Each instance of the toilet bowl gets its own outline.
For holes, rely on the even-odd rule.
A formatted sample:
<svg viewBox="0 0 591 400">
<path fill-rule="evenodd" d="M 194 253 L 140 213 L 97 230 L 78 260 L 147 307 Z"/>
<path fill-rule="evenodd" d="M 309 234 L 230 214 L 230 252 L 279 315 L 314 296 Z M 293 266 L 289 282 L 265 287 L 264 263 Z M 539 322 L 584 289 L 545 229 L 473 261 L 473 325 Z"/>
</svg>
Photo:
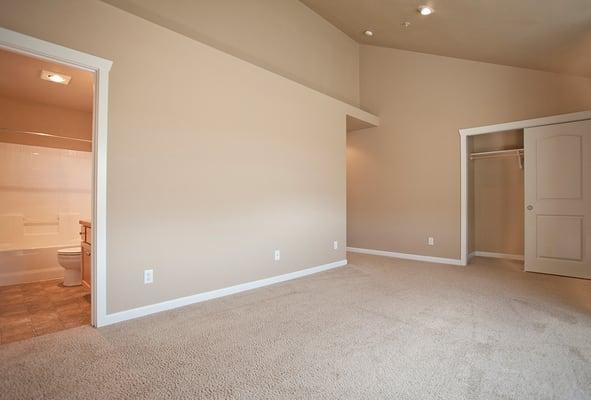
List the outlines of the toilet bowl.
<svg viewBox="0 0 591 400">
<path fill-rule="evenodd" d="M 81 275 L 81 246 L 68 248 L 58 249 L 57 255 L 58 263 L 65 269 L 63 286 L 76 286 L 82 284 Z"/>
</svg>

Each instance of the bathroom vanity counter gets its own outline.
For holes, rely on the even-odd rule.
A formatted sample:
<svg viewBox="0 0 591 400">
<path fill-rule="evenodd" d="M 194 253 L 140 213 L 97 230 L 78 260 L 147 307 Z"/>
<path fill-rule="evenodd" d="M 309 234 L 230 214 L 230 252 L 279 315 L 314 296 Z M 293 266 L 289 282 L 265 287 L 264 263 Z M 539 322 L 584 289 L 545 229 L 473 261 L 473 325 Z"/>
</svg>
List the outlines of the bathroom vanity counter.
<svg viewBox="0 0 591 400">
<path fill-rule="evenodd" d="M 92 278 L 92 268 L 91 261 L 92 247 L 91 222 L 84 220 L 79 221 L 81 229 L 80 231 L 81 239 L 81 248 L 82 254 L 81 256 L 82 260 L 81 265 L 82 281 L 84 285 L 90 287 Z"/>
</svg>

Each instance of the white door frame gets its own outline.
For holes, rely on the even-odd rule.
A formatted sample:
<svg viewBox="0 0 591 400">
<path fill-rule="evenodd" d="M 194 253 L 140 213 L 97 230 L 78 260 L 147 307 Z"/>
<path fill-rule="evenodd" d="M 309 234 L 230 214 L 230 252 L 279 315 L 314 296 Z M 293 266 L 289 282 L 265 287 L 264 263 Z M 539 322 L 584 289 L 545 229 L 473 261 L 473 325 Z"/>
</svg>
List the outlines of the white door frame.
<svg viewBox="0 0 591 400">
<path fill-rule="evenodd" d="M 467 151 L 468 137 L 476 135 L 508 131 L 533 127 L 585 120 L 591 119 L 591 110 L 581 112 L 551 116 L 539 118 L 485 126 L 470 128 L 459 129 L 460 141 L 461 185 L 461 246 L 460 250 L 461 254 L 461 265 L 467 265 L 468 261 L 468 194 L 469 190 L 468 183 L 468 169 L 469 155 Z"/>
<path fill-rule="evenodd" d="M 93 127 L 92 147 L 93 155 L 92 240 L 92 267 L 91 303 L 92 305 L 91 322 L 93 326 L 99 327 L 105 324 L 106 317 L 107 289 L 106 228 L 107 162 L 108 102 L 108 80 L 112 61 L 74 50 L 0 27 L 0 48 L 38 58 L 94 72 L 95 76 L 94 86 Z"/>
</svg>

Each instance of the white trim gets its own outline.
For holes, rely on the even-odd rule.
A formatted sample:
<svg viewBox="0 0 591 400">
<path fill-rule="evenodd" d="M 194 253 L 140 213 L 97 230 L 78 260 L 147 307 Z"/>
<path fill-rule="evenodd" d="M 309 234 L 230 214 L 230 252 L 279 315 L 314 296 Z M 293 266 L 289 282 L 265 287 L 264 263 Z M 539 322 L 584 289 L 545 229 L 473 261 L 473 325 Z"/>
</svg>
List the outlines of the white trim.
<svg viewBox="0 0 591 400">
<path fill-rule="evenodd" d="M 92 71 L 95 73 L 95 80 L 93 120 L 93 192 L 92 207 L 93 211 L 92 232 L 93 244 L 92 259 L 93 271 L 91 296 L 92 300 L 92 312 L 91 321 L 92 325 L 98 327 L 103 326 L 106 315 L 107 292 L 106 283 L 107 270 L 106 257 L 106 200 L 107 174 L 108 86 L 109 72 L 112 65 L 112 61 L 74 50 L 0 27 L 0 48 L 18 52 L 26 55 Z"/>
<path fill-rule="evenodd" d="M 460 259 L 461 265 L 466 266 L 468 263 L 468 220 L 467 216 L 468 204 L 468 188 L 467 184 L 468 178 L 468 158 L 469 156 L 467 147 L 468 143 L 466 137 L 461 137 L 460 146 L 460 160 L 461 166 L 460 170 L 461 180 L 461 217 L 460 226 L 461 230 L 460 245 Z"/>
<path fill-rule="evenodd" d="M 456 265 L 463 265 L 460 259 L 444 258 L 440 257 L 428 256 L 394 252 L 379 250 L 350 247 L 347 247 L 347 251 L 355 253 L 374 255 L 395 258 L 406 259 L 411 260 L 445 264 Z"/>
<path fill-rule="evenodd" d="M 347 259 L 326 264 L 272 277 L 215 290 L 184 297 L 174 299 L 150 305 L 106 315 L 102 325 L 108 325 L 140 317 L 193 304 L 226 296 L 294 279 L 347 265 Z"/>
<path fill-rule="evenodd" d="M 460 141 L 460 149 L 461 205 L 460 226 L 461 230 L 460 235 L 460 247 L 461 265 L 467 265 L 469 256 L 468 251 L 468 181 L 467 177 L 469 157 L 467 146 L 469 136 L 491 133 L 501 132 L 513 130 L 571 122 L 591 119 L 591 111 L 583 111 L 581 112 L 571 113 L 538 118 L 485 126 L 459 129 Z"/>
<path fill-rule="evenodd" d="M 92 71 L 101 70 L 108 72 L 112 65 L 112 61 L 65 47 L 23 34 L 0 27 L 0 47 L 4 48 L 11 51 L 16 51 L 22 54 L 30 55 L 50 61 L 57 62 Z"/>
<path fill-rule="evenodd" d="M 92 274 L 92 317 L 93 325 L 97 327 L 103 326 L 107 313 L 107 193 L 107 145 L 109 72 L 100 69 L 95 72 L 95 89 L 93 143 L 94 166 L 93 171 L 93 216 L 91 228 L 92 234 L 92 252 L 91 256 Z"/>
<path fill-rule="evenodd" d="M 506 259 L 522 261 L 524 260 L 524 256 L 522 255 L 502 253 L 493 252 L 479 251 L 475 251 L 471 253 L 470 252 L 469 259 L 473 257 L 484 257 L 493 258 Z"/>
<path fill-rule="evenodd" d="M 504 123 L 470 128 L 464 128 L 459 130 L 461 136 L 468 136 L 513 130 L 549 125 L 586 120 L 591 118 L 591 111 L 581 111 L 583 112 L 570 113 L 525 120 Z"/>
</svg>

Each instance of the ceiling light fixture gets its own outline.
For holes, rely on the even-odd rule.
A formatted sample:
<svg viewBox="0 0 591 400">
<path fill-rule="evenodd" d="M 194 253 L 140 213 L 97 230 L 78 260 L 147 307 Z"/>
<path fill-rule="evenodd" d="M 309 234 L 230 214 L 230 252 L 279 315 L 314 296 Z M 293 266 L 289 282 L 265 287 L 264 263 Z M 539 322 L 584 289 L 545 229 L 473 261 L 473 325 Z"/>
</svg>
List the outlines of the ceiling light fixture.
<svg viewBox="0 0 591 400">
<path fill-rule="evenodd" d="M 373 37 L 374 34 L 373 31 L 369 30 L 365 30 L 363 33 L 364 35 L 369 37 Z"/>
<path fill-rule="evenodd" d="M 68 85 L 71 79 L 71 77 L 66 75 L 60 74 L 53 72 L 45 70 L 41 71 L 41 79 L 61 84 Z"/>
<path fill-rule="evenodd" d="M 418 12 L 423 16 L 427 16 L 433 13 L 433 9 L 431 7 L 427 6 L 421 6 L 418 8 Z"/>
<path fill-rule="evenodd" d="M 56 74 L 51 74 L 53 75 L 48 76 L 48 79 L 52 81 L 53 82 L 59 83 L 63 83 L 65 80 L 66 79 L 61 76 Z"/>
</svg>

